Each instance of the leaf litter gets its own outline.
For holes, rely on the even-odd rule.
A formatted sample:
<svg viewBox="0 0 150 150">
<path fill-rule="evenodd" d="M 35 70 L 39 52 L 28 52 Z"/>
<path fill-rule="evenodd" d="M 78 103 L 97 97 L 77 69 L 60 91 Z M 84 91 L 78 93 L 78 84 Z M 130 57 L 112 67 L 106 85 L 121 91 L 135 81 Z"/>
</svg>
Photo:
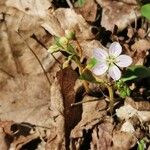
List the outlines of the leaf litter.
<svg viewBox="0 0 150 150">
<path fill-rule="evenodd" d="M 84 89 L 79 79 L 79 75 L 76 70 L 69 68 L 62 69 L 61 66 L 64 60 L 62 54 L 58 52 L 53 56 L 46 51 L 52 44 L 56 36 L 63 36 L 66 30 L 72 29 L 76 32 L 76 36 L 83 50 L 82 59 L 83 62 L 92 57 L 92 49 L 99 47 L 103 48 L 108 43 L 116 39 L 124 46 L 124 52 L 132 56 L 135 64 L 148 66 L 150 45 L 149 38 L 149 23 L 143 21 L 140 17 L 139 7 L 136 1 L 120 0 L 122 1 L 99 0 L 87 2 L 81 7 L 75 7 L 74 9 L 66 8 L 58 8 L 54 6 L 55 2 L 46 0 L 42 1 L 38 0 L 35 1 L 31 0 L 26 1 L 2 0 L 0 4 L 0 97 L 0 149 L 6 150 L 9 149 L 19 150 L 24 149 L 50 150 L 59 149 L 89 149 L 93 150 L 118 149 L 126 150 L 137 147 L 137 142 L 146 136 L 149 138 L 150 107 L 149 96 L 149 77 L 133 83 L 128 83 L 135 86 L 130 97 L 126 98 L 125 102 L 119 102 L 122 104 L 115 104 L 116 110 L 115 117 L 108 114 L 108 108 L 107 93 L 106 88 L 91 84 L 91 87 L 94 87 L 95 91 L 89 95 L 85 95 Z M 77 67 L 72 65 L 73 69 Z"/>
</svg>

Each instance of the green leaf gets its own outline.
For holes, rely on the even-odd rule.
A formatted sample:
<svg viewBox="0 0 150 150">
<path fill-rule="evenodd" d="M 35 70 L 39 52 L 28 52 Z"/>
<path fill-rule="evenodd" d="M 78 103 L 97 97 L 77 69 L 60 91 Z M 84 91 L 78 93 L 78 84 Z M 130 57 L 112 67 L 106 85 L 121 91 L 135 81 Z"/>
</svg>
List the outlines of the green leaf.
<svg viewBox="0 0 150 150">
<path fill-rule="evenodd" d="M 122 81 L 126 82 L 127 81 L 136 79 L 140 79 L 150 77 L 150 68 L 148 68 L 143 66 L 137 65 L 139 66 L 133 66 L 128 68 L 125 73 L 123 77 L 122 76 Z"/>
<path fill-rule="evenodd" d="M 77 0 L 76 5 L 80 7 L 82 7 L 85 3 L 86 0 Z"/>
<path fill-rule="evenodd" d="M 141 7 L 141 12 L 142 16 L 143 16 L 149 20 L 150 20 L 150 4 L 146 4 Z"/>
<path fill-rule="evenodd" d="M 96 65 L 97 61 L 96 58 L 92 57 L 94 58 L 91 58 L 87 66 L 87 68 L 92 68 Z"/>
<path fill-rule="evenodd" d="M 84 72 L 80 75 L 80 79 L 83 80 L 85 80 L 93 83 L 97 83 L 97 82 L 93 75 L 92 76 L 92 72 L 89 70 L 88 69 L 84 70 Z"/>
<path fill-rule="evenodd" d="M 130 96 L 131 91 L 125 82 L 121 80 L 120 80 L 116 82 L 115 86 L 118 91 L 121 98 L 126 98 L 124 97 Z"/>
<path fill-rule="evenodd" d="M 54 53 L 59 51 L 60 48 L 56 45 L 51 45 L 53 46 L 50 46 L 48 50 L 50 53 Z"/>
<path fill-rule="evenodd" d="M 72 54 L 75 54 L 74 48 L 69 42 L 67 46 L 67 51 Z"/>
<path fill-rule="evenodd" d="M 138 143 L 138 150 L 145 150 L 145 143 L 143 139 L 139 141 L 141 142 Z"/>
</svg>

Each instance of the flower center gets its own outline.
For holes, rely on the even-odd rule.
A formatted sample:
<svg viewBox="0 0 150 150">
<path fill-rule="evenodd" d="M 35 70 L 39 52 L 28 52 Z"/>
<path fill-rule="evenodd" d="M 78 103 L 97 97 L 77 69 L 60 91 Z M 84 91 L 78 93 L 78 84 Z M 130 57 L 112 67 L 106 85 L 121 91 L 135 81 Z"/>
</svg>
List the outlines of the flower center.
<svg viewBox="0 0 150 150">
<path fill-rule="evenodd" d="M 114 65 L 115 62 L 116 64 L 116 58 L 113 56 L 109 56 L 106 60 L 107 64 L 110 66 Z"/>
</svg>

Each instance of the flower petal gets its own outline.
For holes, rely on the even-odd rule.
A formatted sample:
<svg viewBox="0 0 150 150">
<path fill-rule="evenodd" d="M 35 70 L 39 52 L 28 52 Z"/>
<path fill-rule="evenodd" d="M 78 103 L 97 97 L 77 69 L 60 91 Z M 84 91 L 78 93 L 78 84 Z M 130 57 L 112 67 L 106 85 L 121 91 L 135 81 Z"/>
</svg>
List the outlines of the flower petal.
<svg viewBox="0 0 150 150">
<path fill-rule="evenodd" d="M 116 64 L 117 66 L 122 67 L 127 67 L 132 64 L 132 58 L 130 56 L 126 55 L 121 55 L 117 57 L 116 60 L 117 61 Z"/>
<path fill-rule="evenodd" d="M 116 57 L 120 55 L 122 51 L 122 47 L 121 47 L 120 43 L 116 42 L 114 42 L 110 45 L 109 50 L 109 55 L 112 55 Z"/>
<path fill-rule="evenodd" d="M 92 72 L 96 75 L 101 75 L 105 73 L 108 69 L 108 65 L 105 63 L 100 63 L 96 64 L 93 68 Z"/>
<path fill-rule="evenodd" d="M 110 67 L 108 71 L 109 74 L 112 79 L 116 80 L 120 79 L 121 75 L 121 71 L 119 69 L 116 65 L 114 65 Z"/>
<path fill-rule="evenodd" d="M 108 57 L 108 54 L 105 50 L 98 48 L 96 49 L 94 49 L 93 52 L 93 56 L 100 61 L 103 60 L 107 59 L 105 58 Z"/>
</svg>

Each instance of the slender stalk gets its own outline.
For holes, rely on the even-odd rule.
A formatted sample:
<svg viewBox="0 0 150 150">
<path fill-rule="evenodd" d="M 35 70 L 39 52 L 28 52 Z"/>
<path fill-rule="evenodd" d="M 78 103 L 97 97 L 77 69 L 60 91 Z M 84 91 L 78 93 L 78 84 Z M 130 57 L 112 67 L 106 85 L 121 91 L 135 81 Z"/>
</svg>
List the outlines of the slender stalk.
<svg viewBox="0 0 150 150">
<path fill-rule="evenodd" d="M 95 79 L 100 83 L 105 85 L 104 86 L 108 89 L 109 94 L 109 98 L 110 106 L 109 104 L 110 112 L 112 115 L 114 103 L 114 96 L 113 87 L 112 86 L 108 84 L 106 79 L 102 80 L 98 78 Z"/>
<path fill-rule="evenodd" d="M 109 104 L 110 110 L 111 115 L 112 114 L 114 105 L 114 94 L 112 86 L 111 86 L 107 84 L 105 84 L 108 90 L 109 94 L 110 106 Z"/>
<path fill-rule="evenodd" d="M 103 98 L 93 99 L 88 100 L 75 103 L 73 103 L 72 102 L 71 107 L 80 105 L 84 103 L 92 102 L 95 101 L 102 100 L 106 97 L 101 97 Z"/>
</svg>

